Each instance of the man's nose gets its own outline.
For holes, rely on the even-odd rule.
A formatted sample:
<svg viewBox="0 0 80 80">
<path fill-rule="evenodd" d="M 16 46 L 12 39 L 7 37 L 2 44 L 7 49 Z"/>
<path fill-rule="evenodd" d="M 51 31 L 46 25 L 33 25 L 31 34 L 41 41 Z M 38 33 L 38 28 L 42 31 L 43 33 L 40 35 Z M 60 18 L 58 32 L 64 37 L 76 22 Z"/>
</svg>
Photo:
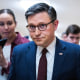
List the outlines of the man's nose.
<svg viewBox="0 0 80 80">
<path fill-rule="evenodd" d="M 39 35 L 40 33 L 40 29 L 39 31 L 38 27 L 36 27 L 35 34 L 35 35 Z"/>
</svg>

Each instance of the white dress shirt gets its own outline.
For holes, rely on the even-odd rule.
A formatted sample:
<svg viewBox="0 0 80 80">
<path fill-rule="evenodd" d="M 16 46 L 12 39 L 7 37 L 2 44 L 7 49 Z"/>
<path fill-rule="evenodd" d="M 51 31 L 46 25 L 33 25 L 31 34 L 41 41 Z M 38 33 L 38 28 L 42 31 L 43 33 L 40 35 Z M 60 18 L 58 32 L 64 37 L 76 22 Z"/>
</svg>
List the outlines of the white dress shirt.
<svg viewBox="0 0 80 80">
<path fill-rule="evenodd" d="M 47 80 L 52 80 L 53 68 L 54 64 L 54 60 L 55 50 L 56 38 L 55 38 L 51 44 L 47 47 L 48 52 L 46 53 L 47 63 Z M 39 63 L 41 55 L 42 55 L 41 50 L 42 52 L 43 47 L 39 46 L 37 48 L 36 61 L 36 80 L 37 80 L 38 72 Z"/>
<path fill-rule="evenodd" d="M 11 45 L 7 46 L 4 46 L 3 49 L 3 54 L 7 61 L 10 62 L 10 57 Z M 4 75 L 1 75 L 1 73 L 2 67 L 0 65 L 0 80 L 7 80 L 8 75 L 4 73 Z"/>
</svg>

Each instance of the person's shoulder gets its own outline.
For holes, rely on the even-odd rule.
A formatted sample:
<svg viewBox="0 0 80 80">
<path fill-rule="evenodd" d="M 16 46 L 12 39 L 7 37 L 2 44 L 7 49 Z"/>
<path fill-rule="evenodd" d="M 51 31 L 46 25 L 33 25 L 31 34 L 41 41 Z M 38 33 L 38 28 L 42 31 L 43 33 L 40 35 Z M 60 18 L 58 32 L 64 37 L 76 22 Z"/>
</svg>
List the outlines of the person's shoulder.
<svg viewBox="0 0 80 80">
<path fill-rule="evenodd" d="M 27 38 L 20 36 L 22 35 L 18 32 L 16 32 L 17 35 L 14 43 L 19 44 L 30 42 Z"/>
<path fill-rule="evenodd" d="M 30 41 L 30 42 L 17 45 L 17 46 L 14 47 L 17 49 L 21 49 L 19 48 L 24 49 L 25 49 L 25 48 L 34 46 L 36 44 L 32 41 Z"/>
<path fill-rule="evenodd" d="M 64 46 L 70 48 L 80 48 L 80 46 L 76 44 L 64 41 L 57 38 L 56 37 L 57 41 L 57 43 L 56 41 L 57 45 Z"/>
<path fill-rule="evenodd" d="M 23 37 L 21 37 L 21 42 L 23 43 L 30 42 L 27 38 Z"/>
<path fill-rule="evenodd" d="M 80 50 L 78 49 L 80 49 L 80 45 L 68 42 L 61 40 L 60 41 L 61 43 L 67 47 L 71 49 L 71 48 L 76 49 Z"/>
<path fill-rule="evenodd" d="M 32 52 L 35 48 L 36 47 L 34 42 L 32 40 L 31 42 L 20 44 L 14 47 L 13 52 L 14 55 L 23 54 L 26 52 L 28 53 L 31 49 Z"/>
<path fill-rule="evenodd" d="M 57 49 L 61 50 L 65 53 L 64 54 L 70 55 L 68 56 L 73 56 L 77 58 L 79 55 L 80 57 L 80 46 L 76 44 L 71 43 L 58 39 L 57 40 Z"/>
</svg>

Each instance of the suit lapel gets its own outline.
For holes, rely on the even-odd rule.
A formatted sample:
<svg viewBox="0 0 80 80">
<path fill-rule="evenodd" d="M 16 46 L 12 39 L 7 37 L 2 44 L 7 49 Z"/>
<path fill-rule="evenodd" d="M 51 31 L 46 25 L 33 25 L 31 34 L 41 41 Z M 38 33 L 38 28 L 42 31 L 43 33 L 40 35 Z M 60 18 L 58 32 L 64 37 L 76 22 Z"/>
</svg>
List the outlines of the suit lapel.
<svg viewBox="0 0 80 80">
<path fill-rule="evenodd" d="M 52 80 L 57 80 L 57 75 L 60 74 L 61 70 L 62 70 L 62 66 L 64 65 L 62 65 L 64 61 L 65 56 L 64 58 L 65 54 L 64 53 L 65 45 L 62 45 L 62 41 L 61 43 L 60 40 L 57 39 L 56 44 L 55 56 L 54 61 L 53 73 Z"/>
<path fill-rule="evenodd" d="M 32 80 L 36 80 L 36 51 L 37 47 L 33 41 L 28 47 L 27 51 L 26 52 L 26 58 L 25 56 L 26 60 L 26 66 L 28 74 L 28 76 L 32 77 L 29 79 Z M 61 70 L 63 65 L 62 65 L 64 61 L 64 55 L 65 57 L 64 52 L 65 46 L 64 44 L 63 46 L 61 41 L 57 39 L 56 44 L 55 57 L 54 62 L 53 73 L 52 80 L 56 80 L 57 79 L 57 75 L 60 74 Z"/>
</svg>

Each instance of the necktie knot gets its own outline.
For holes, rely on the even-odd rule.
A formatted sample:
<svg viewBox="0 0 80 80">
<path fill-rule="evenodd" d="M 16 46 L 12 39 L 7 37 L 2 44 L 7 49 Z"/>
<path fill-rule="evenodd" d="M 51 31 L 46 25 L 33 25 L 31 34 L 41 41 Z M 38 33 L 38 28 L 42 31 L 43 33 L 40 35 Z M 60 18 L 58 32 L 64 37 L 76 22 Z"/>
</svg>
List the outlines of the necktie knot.
<svg viewBox="0 0 80 80">
<path fill-rule="evenodd" d="M 42 51 L 42 55 L 45 55 L 48 51 L 45 47 Z"/>
</svg>

